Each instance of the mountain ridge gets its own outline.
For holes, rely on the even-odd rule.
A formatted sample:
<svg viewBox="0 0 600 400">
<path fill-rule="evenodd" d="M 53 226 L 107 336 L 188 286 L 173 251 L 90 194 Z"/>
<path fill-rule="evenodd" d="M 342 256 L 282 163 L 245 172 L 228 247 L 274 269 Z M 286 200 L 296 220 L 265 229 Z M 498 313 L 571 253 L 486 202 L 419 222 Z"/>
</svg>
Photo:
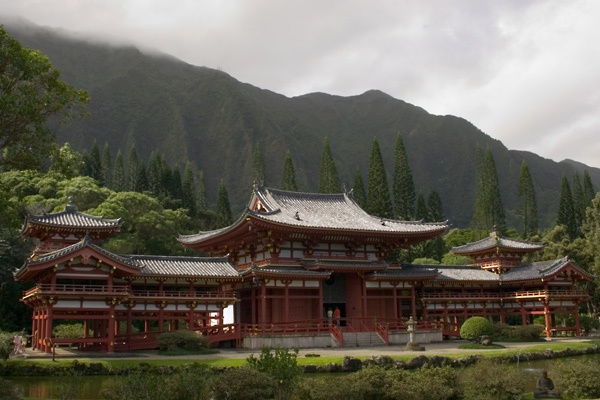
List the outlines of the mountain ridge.
<svg viewBox="0 0 600 400">
<path fill-rule="evenodd" d="M 197 170 L 204 170 L 210 201 L 215 202 L 218 183 L 223 179 L 227 185 L 234 215 L 245 206 L 250 192 L 254 146 L 258 142 L 263 150 L 268 184 L 275 187 L 279 185 L 285 152 L 291 151 L 300 191 L 316 191 L 323 139 L 328 137 L 341 181 L 351 186 L 356 168 L 360 170 L 366 186 L 371 143 L 375 137 L 379 141 L 390 186 L 393 175 L 393 152 L 397 133 L 402 134 L 417 190 L 426 196 L 433 189 L 441 195 L 447 216 L 455 226 L 466 227 L 470 222 L 475 196 L 475 150 L 478 144 L 482 149 L 491 148 L 495 158 L 503 201 L 510 226 L 517 226 L 518 200 L 517 190 L 521 161 L 527 160 L 537 191 L 541 227 L 550 227 L 555 219 L 562 175 L 572 178 L 573 170 L 587 169 L 597 189 L 600 185 L 600 170 L 572 160 L 555 162 L 526 151 L 510 150 L 500 141 L 483 132 L 466 119 L 451 115 L 439 116 L 376 89 L 352 96 L 341 96 L 318 92 L 289 97 L 239 81 L 225 72 L 205 67 L 192 65 L 163 53 L 152 53 L 135 47 L 93 43 L 62 35 L 56 30 L 27 24 L 19 26 L 5 24 L 6 30 L 24 45 L 39 50 L 48 57 L 66 82 L 90 93 L 89 117 L 56 129 L 59 145 L 67 141 L 77 150 L 89 149 L 96 138 L 101 146 L 108 142 L 114 157 L 119 147 L 126 158 L 133 144 L 141 157 L 147 160 L 152 150 L 159 149 L 169 163 L 182 165 L 188 158 Z"/>
</svg>

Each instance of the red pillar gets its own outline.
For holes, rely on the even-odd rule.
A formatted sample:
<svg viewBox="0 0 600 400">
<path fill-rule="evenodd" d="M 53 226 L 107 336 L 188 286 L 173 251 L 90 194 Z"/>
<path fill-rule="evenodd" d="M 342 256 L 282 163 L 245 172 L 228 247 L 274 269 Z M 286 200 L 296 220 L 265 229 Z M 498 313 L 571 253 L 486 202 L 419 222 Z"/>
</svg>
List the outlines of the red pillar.
<svg viewBox="0 0 600 400">
<path fill-rule="evenodd" d="M 397 281 L 393 286 L 392 293 L 393 291 L 393 318 L 397 319 L 399 318 L 399 314 L 398 310 L 399 308 L 398 304 L 397 285 Z"/>
<path fill-rule="evenodd" d="M 289 285 L 286 281 L 284 289 L 284 322 L 286 322 L 286 323 L 290 321 L 289 310 Z"/>
<path fill-rule="evenodd" d="M 546 336 L 547 338 L 551 338 L 551 327 L 552 329 L 551 323 L 549 307 L 549 302 L 546 298 L 546 301 L 544 301 L 544 314 L 545 320 Z"/>
<path fill-rule="evenodd" d="M 266 295 L 266 283 L 262 280 L 261 287 L 261 294 L 260 298 L 261 304 L 260 322 L 263 326 L 267 323 L 266 316 L 267 312 Z"/>
<path fill-rule="evenodd" d="M 582 332 L 581 331 L 580 321 L 579 314 L 579 303 L 577 302 L 575 302 L 574 310 L 573 312 L 574 316 L 575 328 L 575 333 L 577 336 L 581 336 Z"/>
<path fill-rule="evenodd" d="M 114 351 L 115 333 L 117 324 L 115 324 L 115 305 L 111 304 L 109 311 L 108 320 L 108 343 L 107 352 L 109 353 L 113 353 Z"/>
<path fill-rule="evenodd" d="M 53 315 L 52 310 L 52 305 L 50 304 L 49 303 L 46 312 L 45 336 L 45 338 L 49 341 L 52 337 Z M 49 342 L 48 342 L 48 346 L 46 346 L 46 351 L 47 353 L 51 353 L 52 347 Z"/>
<path fill-rule="evenodd" d="M 415 321 L 417 319 L 416 310 L 416 292 L 415 288 L 416 282 L 412 282 L 411 289 L 411 315 Z"/>
</svg>

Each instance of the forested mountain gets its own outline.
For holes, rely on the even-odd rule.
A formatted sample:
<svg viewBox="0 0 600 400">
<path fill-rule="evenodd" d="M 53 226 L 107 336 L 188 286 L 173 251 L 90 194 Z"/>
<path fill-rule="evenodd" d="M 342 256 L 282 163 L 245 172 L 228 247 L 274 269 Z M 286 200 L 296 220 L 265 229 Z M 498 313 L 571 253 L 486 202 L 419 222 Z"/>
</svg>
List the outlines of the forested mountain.
<svg viewBox="0 0 600 400">
<path fill-rule="evenodd" d="M 554 225 L 563 174 L 570 179 L 575 169 L 581 172 L 587 169 L 596 188 L 600 188 L 600 170 L 572 161 L 555 162 L 528 152 L 510 150 L 466 120 L 458 117 L 432 115 L 420 108 L 375 90 L 357 96 L 343 97 L 320 93 L 313 93 L 291 98 L 241 82 L 222 71 L 190 65 L 167 55 L 144 52 L 136 48 L 83 41 L 60 31 L 37 27 L 24 21 L 14 22 L 4 21 L 6 30 L 24 45 L 42 51 L 61 72 L 63 80 L 78 89 L 87 90 L 91 97 L 88 117 L 56 130 L 59 144 L 68 142 L 78 151 L 89 149 L 96 138 L 101 147 L 107 142 L 114 156 L 119 148 L 125 156 L 134 144 L 141 157 L 147 160 L 153 150 L 158 149 L 172 166 L 190 160 L 196 169 L 204 171 L 209 200 L 214 202 L 221 179 L 226 183 L 235 217 L 247 202 L 252 182 L 254 149 L 258 143 L 264 155 L 267 185 L 279 188 L 286 151 L 291 151 L 299 191 L 317 191 L 324 138 L 328 139 L 341 180 L 351 187 L 357 167 L 366 181 L 371 145 L 375 137 L 379 141 L 389 180 L 392 176 L 397 133 L 402 135 L 417 191 L 426 195 L 434 189 L 441 197 L 446 215 L 454 226 L 467 227 L 471 221 L 475 196 L 475 158 L 477 146 L 491 149 L 496 163 L 502 196 L 509 226 L 516 226 L 519 205 L 518 186 L 521 163 L 526 160 L 536 189 L 541 229 Z"/>
</svg>

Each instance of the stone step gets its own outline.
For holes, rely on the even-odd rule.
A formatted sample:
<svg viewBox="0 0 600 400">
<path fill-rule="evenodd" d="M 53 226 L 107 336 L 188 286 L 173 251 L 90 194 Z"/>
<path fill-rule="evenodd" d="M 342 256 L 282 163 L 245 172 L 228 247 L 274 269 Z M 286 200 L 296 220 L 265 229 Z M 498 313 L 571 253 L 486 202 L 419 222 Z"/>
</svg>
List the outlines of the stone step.
<svg viewBox="0 0 600 400">
<path fill-rule="evenodd" d="M 385 342 L 383 340 L 376 332 L 343 332 L 344 347 L 363 347 L 380 346 L 384 346 Z"/>
</svg>

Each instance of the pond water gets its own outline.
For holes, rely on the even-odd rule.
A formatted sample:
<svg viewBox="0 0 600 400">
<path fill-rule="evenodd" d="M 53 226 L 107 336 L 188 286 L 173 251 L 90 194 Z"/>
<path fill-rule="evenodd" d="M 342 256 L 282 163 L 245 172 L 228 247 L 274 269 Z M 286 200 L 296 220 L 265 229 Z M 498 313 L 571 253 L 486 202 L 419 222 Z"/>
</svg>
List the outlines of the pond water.
<svg viewBox="0 0 600 400">
<path fill-rule="evenodd" d="M 49 376 L 44 377 L 3 377 L 20 385 L 23 389 L 23 396 L 35 399 L 60 399 L 62 396 L 70 391 L 75 390 L 77 394 L 77 399 L 84 400 L 102 400 L 101 391 L 104 385 L 109 382 L 121 378 L 116 376 L 63 376 L 59 377 Z M 518 366 L 529 376 L 527 391 L 533 392 L 538 378 L 543 368 L 552 372 L 554 360 L 545 360 L 525 361 L 527 360 L 518 362 Z M 595 355 L 591 356 L 581 356 L 584 357 L 592 357 L 600 361 L 600 355 Z M 325 374 L 330 378 L 335 378 L 335 374 Z M 569 358 L 561 358 L 565 361 Z M 549 377 L 554 378 L 551 373 Z"/>
</svg>

